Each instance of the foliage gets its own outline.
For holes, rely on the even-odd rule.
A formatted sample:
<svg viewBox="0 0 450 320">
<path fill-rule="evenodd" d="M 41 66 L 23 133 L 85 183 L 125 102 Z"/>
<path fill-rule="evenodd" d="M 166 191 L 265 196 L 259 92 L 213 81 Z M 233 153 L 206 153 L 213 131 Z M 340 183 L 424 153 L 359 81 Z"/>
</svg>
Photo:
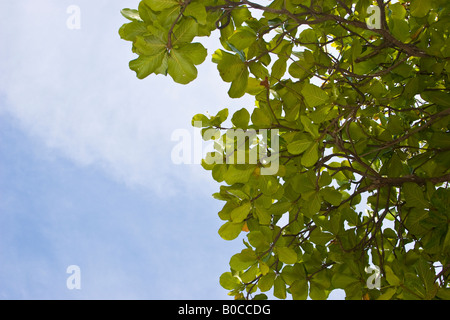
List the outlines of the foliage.
<svg viewBox="0 0 450 320">
<path fill-rule="evenodd" d="M 225 183 L 213 197 L 226 202 L 218 217 L 225 222 L 218 232 L 223 239 L 230 240 L 243 236 L 244 249 L 230 258 L 230 270 L 220 277 L 220 284 L 236 298 L 265 298 L 264 292 L 271 291 L 276 298 L 285 299 L 289 294 L 295 299 L 326 299 L 333 289 L 344 289 L 347 299 L 449 299 L 450 249 L 450 192 L 448 185 L 450 178 L 450 36 L 450 3 L 446 0 L 379 1 L 357 0 L 283 0 L 251 2 L 246 0 L 145 0 L 140 2 L 138 10 L 124 9 L 122 14 L 131 21 L 120 28 L 120 37 L 133 43 L 133 50 L 139 57 L 129 63 L 140 79 L 152 74 L 170 75 L 176 83 L 187 84 L 198 76 L 196 66 L 205 60 L 207 53 L 203 45 L 194 41 L 195 37 L 209 36 L 215 30 L 220 33 L 221 48 L 211 56 L 224 82 L 230 83 L 228 94 L 232 99 L 248 94 L 255 96 L 255 108 L 238 110 L 232 115 L 229 129 L 222 126 L 228 117 L 227 108 L 215 116 L 196 115 L 193 120 L 202 120 L 204 130 L 215 129 L 222 138 L 216 137 L 216 151 L 205 158 L 203 164 L 216 181 Z M 210 158 L 228 160 L 233 154 L 235 142 L 223 139 L 230 129 L 256 130 L 265 129 L 278 130 L 279 146 L 277 151 L 257 137 L 248 137 L 249 145 L 265 149 L 267 155 L 278 156 L 280 164 L 276 174 L 263 175 L 264 162 L 235 164 L 206 161 Z M 369 287 L 366 269 L 371 263 L 381 271 L 380 288 Z M 369 22 L 372 4 L 379 9 L 379 29 L 374 29 Z M 233 145 L 233 150 L 223 148 L 226 143 Z"/>
</svg>

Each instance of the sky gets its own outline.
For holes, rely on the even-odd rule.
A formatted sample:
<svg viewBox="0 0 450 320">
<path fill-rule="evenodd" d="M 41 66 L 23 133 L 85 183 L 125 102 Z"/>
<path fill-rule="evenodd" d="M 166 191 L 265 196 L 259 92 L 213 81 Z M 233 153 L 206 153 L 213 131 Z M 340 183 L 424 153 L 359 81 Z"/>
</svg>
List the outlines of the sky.
<svg viewBox="0 0 450 320">
<path fill-rule="evenodd" d="M 171 156 L 173 149 L 180 143 L 172 139 L 173 134 L 181 131 L 192 133 L 192 146 L 196 137 L 190 123 L 193 115 L 207 112 L 213 115 L 227 106 L 231 114 L 244 107 L 252 110 L 254 103 L 250 96 L 232 100 L 227 95 L 229 84 L 223 83 L 210 56 L 220 46 L 216 37 L 201 40 L 208 49 L 208 59 L 198 67 L 199 75 L 195 81 L 185 86 L 174 83 L 170 77 L 152 76 L 139 81 L 127 63 L 136 57 L 131 51 L 131 43 L 121 40 L 118 34 L 119 27 L 128 21 L 119 14 L 122 8 L 137 8 L 139 0 L 20 0 L 0 2 L 0 299 L 231 299 L 219 284 L 219 276 L 230 269 L 228 265 L 231 256 L 244 248 L 240 238 L 230 241 L 222 240 L 217 232 L 222 223 L 217 214 L 224 204 L 211 196 L 220 187 L 199 164 L 175 164 Z M 66 268 L 78 265 L 80 288 L 70 289 L 67 284 L 72 275 Z M 67 9 L 73 6 L 80 9 L 80 29 L 67 28 L 73 12 Z"/>
<path fill-rule="evenodd" d="M 0 299 L 229 299 L 227 292 L 219 286 L 219 275 L 229 270 L 228 263 L 231 256 L 242 249 L 242 241 L 223 241 L 216 232 L 222 223 L 216 214 L 224 204 L 211 196 L 220 187 L 212 178 L 210 173 L 197 164 L 173 164 L 171 152 L 177 142 L 171 140 L 172 133 L 181 130 L 192 132 L 191 121 L 193 115 L 207 112 L 213 114 L 226 107 L 232 112 L 244 107 L 253 108 L 253 100 L 249 97 L 232 101 L 227 95 L 228 85 L 223 83 L 210 57 L 218 46 L 217 39 L 206 39 L 209 57 L 199 68 L 199 79 L 186 86 L 176 84 L 170 77 L 154 76 L 139 81 L 127 63 L 136 57 L 131 51 L 131 43 L 119 39 L 118 30 L 127 20 L 120 15 L 121 8 L 138 8 L 138 0 L 19 0 L 0 2 L 0 292 Z M 68 289 L 66 280 L 72 275 L 65 270 L 72 265 L 80 266 L 80 289 Z M 80 8 L 80 29 L 69 29 L 66 22 L 71 16 L 67 9 L 74 5 Z"/>
</svg>

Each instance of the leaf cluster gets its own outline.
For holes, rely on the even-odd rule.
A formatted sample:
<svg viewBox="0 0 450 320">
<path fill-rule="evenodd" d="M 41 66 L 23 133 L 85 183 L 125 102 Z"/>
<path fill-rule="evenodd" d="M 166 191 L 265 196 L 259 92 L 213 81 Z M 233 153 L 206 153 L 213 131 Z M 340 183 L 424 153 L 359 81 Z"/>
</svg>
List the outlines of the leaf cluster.
<svg viewBox="0 0 450 320">
<path fill-rule="evenodd" d="M 215 151 L 206 156 L 202 164 L 222 186 L 213 196 L 225 203 L 218 217 L 224 222 L 218 233 L 226 241 L 242 237 L 244 249 L 230 258 L 230 270 L 221 275 L 220 284 L 236 298 L 263 298 L 269 290 L 276 298 L 325 299 L 333 289 L 344 289 L 347 299 L 449 299 L 450 249 L 450 189 L 450 83 L 450 3 L 446 0 L 381 1 L 357 0 L 275 0 L 265 5 L 245 0 L 143 0 L 137 10 L 126 9 L 122 13 L 131 21 L 120 28 L 120 37 L 133 42 L 133 51 L 140 56 L 129 64 L 140 79 L 152 74 L 169 74 L 176 82 L 184 84 L 196 79 L 198 65 L 206 59 L 206 48 L 193 41 L 195 37 L 208 36 L 215 30 L 220 34 L 221 47 L 211 56 L 223 81 L 230 84 L 228 94 L 233 99 L 248 94 L 255 97 L 255 107 L 236 110 L 231 117 L 232 127 L 223 126 L 229 115 L 226 108 L 215 116 L 195 115 L 193 121 L 202 121 L 203 131 L 214 130 Z M 277 171 L 269 175 L 261 174 L 269 165 L 261 156 L 256 163 L 230 161 L 242 145 L 246 146 L 245 159 L 249 159 L 253 149 L 280 162 Z M 373 263 L 381 270 L 381 289 L 368 289 L 366 267 Z M 367 23 L 371 5 L 377 5 L 381 13 L 380 29 L 373 29 Z M 259 130 L 276 130 L 279 143 L 275 149 L 273 142 L 250 133 Z M 245 139 L 226 139 L 237 130 L 243 131 Z"/>
</svg>

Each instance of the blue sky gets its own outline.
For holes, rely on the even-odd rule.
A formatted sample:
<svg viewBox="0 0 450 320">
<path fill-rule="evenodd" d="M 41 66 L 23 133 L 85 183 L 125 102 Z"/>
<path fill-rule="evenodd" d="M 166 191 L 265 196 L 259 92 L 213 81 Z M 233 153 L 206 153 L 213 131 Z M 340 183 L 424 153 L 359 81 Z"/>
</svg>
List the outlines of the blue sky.
<svg viewBox="0 0 450 320">
<path fill-rule="evenodd" d="M 214 114 L 227 106 L 231 113 L 244 107 L 253 108 L 254 103 L 251 97 L 233 100 L 227 96 L 228 84 L 223 83 L 210 57 L 219 44 L 215 38 L 201 40 L 208 49 L 209 56 L 204 64 L 200 65 L 198 79 L 187 86 L 175 84 L 170 77 L 154 76 L 140 81 L 128 67 L 128 61 L 135 58 L 131 50 L 131 44 L 120 39 L 118 29 L 126 20 L 119 14 L 122 8 L 137 8 L 139 0 L 20 0 L 0 2 L 0 294 L 0 299 L 228 299 L 227 292 L 219 286 L 219 276 L 227 271 L 230 257 L 244 247 L 240 239 L 230 242 L 222 240 L 217 233 L 221 223 L 217 215 L 223 204 L 210 196 L 220 187 L 200 165 L 175 165 L 171 159 L 171 151 L 179 143 L 171 140 L 171 135 L 181 129 L 192 132 L 191 119 L 194 114 L 207 112 Z M 67 269 L 72 264 L 81 268 L 81 290 L 70 290 L 66 287 Z M 68 17 L 67 8 L 72 5 L 79 6 L 81 15 L 81 30 L 70 30 L 66 24 Z"/>
<path fill-rule="evenodd" d="M 253 106 L 252 99 L 230 100 L 227 96 L 228 85 L 222 82 L 210 57 L 217 46 L 217 40 L 207 40 L 209 58 L 199 69 L 199 78 L 187 86 L 176 85 L 171 79 L 159 76 L 140 81 L 128 67 L 128 61 L 134 58 L 130 44 L 118 38 L 118 29 L 126 20 L 119 14 L 122 8 L 137 8 L 138 0 L 21 0 L 0 2 L 0 183 L 0 299 L 227 299 L 227 292 L 218 285 L 219 275 L 228 270 L 229 257 L 243 248 L 240 241 L 226 242 L 217 235 L 221 222 L 216 215 L 223 204 L 210 196 L 220 187 L 199 165 L 174 165 L 171 160 L 171 151 L 176 143 L 171 140 L 171 133 L 178 129 L 191 130 L 190 122 L 194 114 L 208 112 L 212 114 L 227 106 L 232 111 Z M 66 285 L 68 265 L 78 265 L 81 270 L 81 290 L 68 290 Z M 81 30 L 71 30 L 66 27 L 67 9 L 71 4 L 81 8 Z"/>
</svg>

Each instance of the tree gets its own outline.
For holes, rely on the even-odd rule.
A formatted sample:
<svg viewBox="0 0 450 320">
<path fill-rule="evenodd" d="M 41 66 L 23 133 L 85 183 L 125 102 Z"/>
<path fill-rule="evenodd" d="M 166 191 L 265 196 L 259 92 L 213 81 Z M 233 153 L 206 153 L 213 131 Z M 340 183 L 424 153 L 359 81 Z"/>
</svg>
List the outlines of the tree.
<svg viewBox="0 0 450 320">
<path fill-rule="evenodd" d="M 266 298 L 265 292 L 272 290 L 274 296 L 284 300 L 289 293 L 294 299 L 326 299 L 333 289 L 344 289 L 347 299 L 450 299 L 450 189 L 450 83 L 450 3 L 446 0 L 383 1 L 357 0 L 282 0 L 253 2 L 246 0 L 145 0 L 140 2 L 138 10 L 124 9 L 122 14 L 131 21 L 120 28 L 120 37 L 133 43 L 133 51 L 139 56 L 129 64 L 141 80 L 151 74 L 170 75 L 176 83 L 187 84 L 197 77 L 196 65 L 203 63 L 207 55 L 206 49 L 193 39 L 219 32 L 222 47 L 211 56 L 224 82 L 230 83 L 229 96 L 236 99 L 248 94 L 255 96 L 255 107 L 234 111 L 228 128 L 223 125 L 228 117 L 228 110 L 224 109 L 215 116 L 195 115 L 192 124 L 202 127 L 206 138 L 215 140 L 215 151 L 208 154 L 202 164 L 221 185 L 214 198 L 226 202 L 218 215 L 225 222 L 218 232 L 224 240 L 243 238 L 243 250 L 230 258 L 230 270 L 220 277 L 220 284 L 236 298 Z M 262 172 L 270 166 L 266 159 L 279 163 L 274 172 Z M 249 161 L 254 150 L 259 156 L 258 161 Z M 245 159 L 240 162 L 238 152 L 244 150 Z"/>
</svg>

